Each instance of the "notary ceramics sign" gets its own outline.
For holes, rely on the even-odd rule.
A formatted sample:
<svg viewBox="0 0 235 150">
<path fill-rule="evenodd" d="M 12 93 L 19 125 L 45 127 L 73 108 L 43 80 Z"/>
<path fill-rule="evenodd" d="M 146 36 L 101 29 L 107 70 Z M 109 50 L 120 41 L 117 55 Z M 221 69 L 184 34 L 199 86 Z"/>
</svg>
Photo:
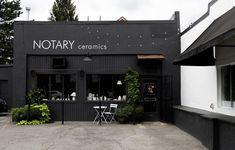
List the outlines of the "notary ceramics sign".
<svg viewBox="0 0 235 150">
<path fill-rule="evenodd" d="M 33 49 L 51 50 L 77 50 L 107 50 L 107 45 L 103 44 L 81 44 L 77 42 L 74 40 L 33 40 Z"/>
</svg>

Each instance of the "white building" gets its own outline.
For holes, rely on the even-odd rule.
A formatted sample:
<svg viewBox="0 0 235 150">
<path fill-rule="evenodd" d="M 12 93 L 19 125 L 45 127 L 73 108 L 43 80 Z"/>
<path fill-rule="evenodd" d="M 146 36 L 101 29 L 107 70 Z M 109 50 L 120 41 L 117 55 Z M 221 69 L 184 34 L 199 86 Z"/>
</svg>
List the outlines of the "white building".
<svg viewBox="0 0 235 150">
<path fill-rule="evenodd" d="M 181 65 L 181 106 L 174 106 L 174 123 L 180 128 L 186 131 L 198 139 L 210 150 L 234 150 L 235 146 L 235 77 L 235 7 L 235 0 L 211 0 L 208 6 L 208 11 L 187 29 L 181 33 L 181 55 L 176 58 L 174 62 L 176 64 Z"/>
<path fill-rule="evenodd" d="M 232 92 L 231 95 L 231 99 L 226 98 L 226 101 L 223 100 L 223 95 L 221 87 L 221 80 L 220 71 L 221 65 L 231 64 L 235 63 L 235 59 L 225 62 L 220 62 L 220 64 L 216 58 L 216 65 L 210 66 L 181 66 L 181 105 L 201 109 L 233 116 L 235 116 L 235 105 L 230 103 L 229 100 L 232 100 Z M 220 17 L 235 6 L 235 0 L 212 0 L 208 7 L 208 12 L 194 24 L 192 24 L 192 28 L 187 31 L 181 36 L 181 52 L 184 52 L 216 19 Z M 216 46 L 214 48 L 217 57 L 221 52 L 222 47 Z M 235 46 L 234 48 L 235 42 L 230 48 L 230 52 L 233 48 L 235 52 Z M 228 49 L 223 47 L 225 53 L 227 53 Z M 234 17 L 230 19 L 235 19 Z"/>
</svg>

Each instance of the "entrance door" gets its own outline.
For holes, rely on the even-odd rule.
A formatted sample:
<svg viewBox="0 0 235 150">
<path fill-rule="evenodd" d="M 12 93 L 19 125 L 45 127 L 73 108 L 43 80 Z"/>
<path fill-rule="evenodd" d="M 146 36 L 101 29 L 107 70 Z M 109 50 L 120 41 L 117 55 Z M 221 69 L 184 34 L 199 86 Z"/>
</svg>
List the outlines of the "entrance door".
<svg viewBox="0 0 235 150">
<path fill-rule="evenodd" d="M 154 78 L 143 78 L 142 81 L 142 99 L 144 107 L 145 115 L 145 119 L 148 120 L 159 120 L 160 116 L 159 114 L 160 112 L 160 82 L 158 82 L 158 79 Z"/>
</svg>

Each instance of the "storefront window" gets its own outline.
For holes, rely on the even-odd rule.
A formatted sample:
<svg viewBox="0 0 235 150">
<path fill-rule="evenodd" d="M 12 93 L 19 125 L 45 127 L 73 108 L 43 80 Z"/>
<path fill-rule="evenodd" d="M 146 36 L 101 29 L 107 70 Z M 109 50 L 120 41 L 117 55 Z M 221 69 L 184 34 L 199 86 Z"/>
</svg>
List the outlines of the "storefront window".
<svg viewBox="0 0 235 150">
<path fill-rule="evenodd" d="M 55 100 L 59 101 L 60 100 L 71 101 L 75 101 L 76 97 L 76 75 L 60 74 L 54 74 L 52 75 L 38 75 L 37 78 L 37 84 L 38 88 L 43 89 L 46 98 L 44 99 L 47 100 L 51 100 L 55 101 Z"/>
<path fill-rule="evenodd" d="M 221 95 L 221 102 L 222 106 L 234 107 L 235 97 L 235 65 L 229 65 L 225 66 L 222 66 L 220 69 L 220 75 L 221 83 L 220 82 L 221 91 L 220 89 Z"/>
<path fill-rule="evenodd" d="M 124 75 L 87 75 L 86 79 L 87 83 L 87 100 L 90 101 L 96 101 L 100 100 L 105 101 L 125 101 L 126 99 L 126 87 L 124 81 Z"/>
</svg>

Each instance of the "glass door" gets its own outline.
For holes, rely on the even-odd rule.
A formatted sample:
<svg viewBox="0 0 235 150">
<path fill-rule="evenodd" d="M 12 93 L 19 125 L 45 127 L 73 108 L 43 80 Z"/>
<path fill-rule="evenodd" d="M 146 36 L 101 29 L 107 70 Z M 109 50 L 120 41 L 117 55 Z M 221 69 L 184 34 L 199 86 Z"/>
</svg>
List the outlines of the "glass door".
<svg viewBox="0 0 235 150">
<path fill-rule="evenodd" d="M 145 113 L 146 112 L 156 112 L 158 111 L 159 99 L 159 87 L 158 83 L 156 79 L 142 79 L 142 98 L 144 106 Z"/>
</svg>

